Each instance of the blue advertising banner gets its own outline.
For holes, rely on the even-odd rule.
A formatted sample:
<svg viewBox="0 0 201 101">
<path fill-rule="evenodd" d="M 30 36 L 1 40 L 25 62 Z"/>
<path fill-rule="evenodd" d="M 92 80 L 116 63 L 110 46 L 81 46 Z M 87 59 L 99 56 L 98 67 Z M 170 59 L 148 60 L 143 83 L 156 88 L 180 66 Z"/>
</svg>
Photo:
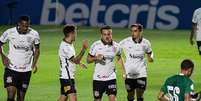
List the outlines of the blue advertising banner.
<svg viewBox="0 0 201 101">
<path fill-rule="evenodd" d="M 184 29 L 191 28 L 191 21 L 194 10 L 201 7 L 201 1 L 197 0 L 0 0 L 0 24 L 4 24 L 15 23 L 20 15 L 29 15 L 31 18 L 33 24 L 41 24 L 45 25 L 54 24 L 72 24 L 90 26 L 100 26 L 105 24 L 110 25 L 114 27 L 127 27 L 134 23 L 141 23 L 148 29 L 164 29 L 168 30 L 175 29 Z"/>
</svg>

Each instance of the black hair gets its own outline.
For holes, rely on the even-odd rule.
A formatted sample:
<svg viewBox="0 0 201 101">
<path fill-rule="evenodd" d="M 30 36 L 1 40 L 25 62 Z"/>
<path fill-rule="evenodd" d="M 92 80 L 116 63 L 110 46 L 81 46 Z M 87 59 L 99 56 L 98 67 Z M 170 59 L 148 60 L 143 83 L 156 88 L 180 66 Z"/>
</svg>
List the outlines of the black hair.
<svg viewBox="0 0 201 101">
<path fill-rule="evenodd" d="M 70 34 L 68 33 L 75 32 L 77 28 L 75 27 L 77 26 L 71 25 L 65 25 L 63 29 L 63 33 L 66 37 L 67 36 Z"/>
<path fill-rule="evenodd" d="M 132 24 L 130 27 L 130 28 L 137 27 L 140 32 L 143 30 L 143 25 L 141 24 L 135 23 L 137 24 Z"/>
<path fill-rule="evenodd" d="M 101 34 L 103 30 L 105 30 L 112 29 L 112 27 L 108 25 L 106 25 L 100 28 L 100 29 Z"/>
<path fill-rule="evenodd" d="M 21 16 L 20 15 L 18 22 L 25 21 L 30 22 L 30 17 L 25 15 Z"/>
<path fill-rule="evenodd" d="M 187 59 L 183 60 L 181 64 L 181 68 L 182 70 L 186 70 L 192 68 L 194 68 L 194 64 L 190 59 Z"/>
</svg>

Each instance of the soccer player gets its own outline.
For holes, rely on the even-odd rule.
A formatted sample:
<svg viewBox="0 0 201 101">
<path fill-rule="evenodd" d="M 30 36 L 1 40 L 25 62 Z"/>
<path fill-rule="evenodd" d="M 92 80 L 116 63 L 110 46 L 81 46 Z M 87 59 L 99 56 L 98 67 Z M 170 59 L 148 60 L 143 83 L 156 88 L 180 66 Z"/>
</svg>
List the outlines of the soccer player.
<svg viewBox="0 0 201 101">
<path fill-rule="evenodd" d="M 77 33 L 77 28 L 73 25 L 66 25 L 63 29 L 63 30 L 64 37 L 60 45 L 59 50 L 60 68 L 60 83 L 61 87 L 60 90 L 61 94 L 58 100 L 59 101 L 67 101 L 68 97 L 70 101 L 77 101 L 76 92 L 76 90 L 74 78 L 76 66 L 75 64 L 79 64 L 82 67 L 86 67 L 85 65 L 80 62 L 85 52 L 88 47 L 88 42 L 87 40 L 83 41 L 83 43 L 82 48 L 80 52 L 76 57 L 75 54 L 75 50 L 73 44 L 73 43 L 75 40 Z"/>
<path fill-rule="evenodd" d="M 191 60 L 187 59 L 186 59 L 182 61 L 181 66 L 181 70 L 180 74 L 172 76 L 167 79 L 164 84 L 161 88 L 160 92 L 158 96 L 158 100 L 163 101 L 199 101 L 200 97 L 200 93 L 193 93 L 194 88 L 192 80 L 189 78 L 193 72 L 194 66 L 193 62 Z"/>
<path fill-rule="evenodd" d="M 192 30 L 190 36 L 190 44 L 193 45 L 194 43 L 193 39 L 195 32 L 196 34 L 196 38 L 199 54 L 200 56 L 201 54 L 201 8 L 199 8 L 195 10 L 192 18 Z"/>
<path fill-rule="evenodd" d="M 123 76 L 125 79 L 125 84 L 128 95 L 127 96 L 127 100 L 130 101 L 134 101 L 135 99 L 135 93 L 137 97 L 137 101 L 143 101 L 143 95 L 145 91 L 147 83 L 147 75 L 146 66 L 144 58 L 144 55 L 147 54 L 147 57 L 149 62 L 153 62 L 153 54 L 150 42 L 142 36 L 143 30 L 143 26 L 140 24 L 134 24 L 130 26 L 131 32 L 131 37 L 126 38 L 121 41 L 120 40 L 120 45 L 123 49 L 126 57 L 125 68 L 125 73 L 124 71 Z"/>
<path fill-rule="evenodd" d="M 112 28 L 109 26 L 103 26 L 100 30 L 101 35 L 101 39 L 99 40 L 94 42 L 91 47 L 87 58 L 87 62 L 90 63 L 95 63 L 95 68 L 93 76 L 93 89 L 94 101 L 101 101 L 102 96 L 105 91 L 108 96 L 109 100 L 110 101 L 116 101 L 117 87 L 116 82 L 115 63 L 115 57 L 117 57 L 117 59 L 122 68 L 123 64 L 123 62 L 121 56 L 120 48 L 118 44 L 114 41 L 112 39 Z"/>
<path fill-rule="evenodd" d="M 26 92 L 28 88 L 30 79 L 31 77 L 31 72 L 32 70 L 34 74 L 37 70 L 37 66 L 36 66 L 38 58 L 39 58 L 40 50 L 40 40 L 38 32 L 30 27 L 30 18 L 27 16 L 21 16 L 18 21 L 17 26 L 6 30 L 1 36 L 0 39 L 0 52 L 2 60 L 3 65 L 5 66 L 4 77 L 4 87 L 6 88 L 7 92 L 7 101 L 15 101 L 15 96 L 17 92 L 17 101 L 24 101 Z M 7 41 L 9 44 L 9 51 L 7 56 L 4 54 L 2 46 L 6 43 Z"/>
</svg>

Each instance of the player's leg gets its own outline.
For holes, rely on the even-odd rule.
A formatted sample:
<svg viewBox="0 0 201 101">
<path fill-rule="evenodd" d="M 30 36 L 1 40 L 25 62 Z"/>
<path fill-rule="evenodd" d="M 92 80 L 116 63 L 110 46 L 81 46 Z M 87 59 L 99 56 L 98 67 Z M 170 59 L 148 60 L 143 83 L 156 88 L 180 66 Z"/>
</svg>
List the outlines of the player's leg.
<svg viewBox="0 0 201 101">
<path fill-rule="evenodd" d="M 16 88 L 17 87 L 11 86 L 7 87 L 6 86 L 7 92 L 7 101 L 15 101 L 14 98 L 15 100 Z"/>
<path fill-rule="evenodd" d="M 18 80 L 17 95 L 17 101 L 24 101 L 27 89 L 28 89 L 29 84 L 31 76 L 31 71 L 28 72 L 20 73 L 19 72 Z"/>
<path fill-rule="evenodd" d="M 143 97 L 146 87 L 146 85 L 147 81 L 145 77 L 137 79 L 137 88 L 136 89 L 137 101 L 144 101 L 144 97 Z"/>
<path fill-rule="evenodd" d="M 105 88 L 106 84 L 105 86 L 105 81 L 99 81 L 93 80 L 93 91 L 94 101 L 101 101 L 103 93 L 104 92 L 106 87 Z"/>
<path fill-rule="evenodd" d="M 111 81 L 106 81 L 107 85 L 106 83 L 107 87 L 106 90 L 106 94 L 108 94 L 109 100 L 110 101 L 116 101 L 117 88 L 116 81 L 117 80 L 109 80 Z"/>
<path fill-rule="evenodd" d="M 125 82 L 125 84 L 127 92 L 127 101 L 134 101 L 135 97 L 134 98 L 135 92 L 135 85 L 134 85 L 136 80 L 132 79 L 126 79 Z"/>
<path fill-rule="evenodd" d="M 199 53 L 200 57 L 201 55 L 201 41 L 197 41 L 197 45 Z"/>
<path fill-rule="evenodd" d="M 14 101 L 16 92 L 17 90 L 16 86 L 17 88 L 17 84 L 16 79 L 17 75 L 16 72 L 7 68 L 5 68 L 4 77 L 4 87 L 6 88 L 7 92 L 7 101 Z"/>
<path fill-rule="evenodd" d="M 70 93 L 72 94 L 68 94 L 69 100 L 72 101 L 77 101 L 77 98 L 76 93 Z"/>
</svg>

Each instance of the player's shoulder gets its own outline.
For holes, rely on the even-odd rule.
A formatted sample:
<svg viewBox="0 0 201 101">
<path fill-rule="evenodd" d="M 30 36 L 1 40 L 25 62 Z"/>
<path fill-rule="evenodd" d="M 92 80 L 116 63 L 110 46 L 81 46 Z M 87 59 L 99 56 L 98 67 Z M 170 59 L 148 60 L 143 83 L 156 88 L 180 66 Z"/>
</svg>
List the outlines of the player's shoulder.
<svg viewBox="0 0 201 101">
<path fill-rule="evenodd" d="M 118 47 L 120 47 L 120 44 L 115 41 L 113 41 L 113 46 Z"/>
<path fill-rule="evenodd" d="M 150 44 L 150 41 L 147 39 L 143 37 L 142 39 L 142 43 L 149 44 Z"/>
<path fill-rule="evenodd" d="M 98 46 L 102 44 L 101 40 L 96 40 L 98 41 L 94 41 L 92 44 L 92 46 Z"/>
<path fill-rule="evenodd" d="M 13 27 L 8 29 L 4 32 L 11 33 L 15 33 L 16 31 L 16 27 Z"/>
<path fill-rule="evenodd" d="M 197 8 L 194 12 L 195 14 L 196 12 L 196 14 L 201 12 L 201 7 L 199 8 Z"/>
<path fill-rule="evenodd" d="M 124 44 L 131 41 L 132 39 L 132 37 L 128 37 L 126 38 L 125 38 L 119 42 L 120 46 L 122 44 Z"/>
<path fill-rule="evenodd" d="M 39 35 L 38 31 L 34 30 L 36 29 L 30 28 L 29 29 L 31 34 L 35 35 Z"/>
</svg>

